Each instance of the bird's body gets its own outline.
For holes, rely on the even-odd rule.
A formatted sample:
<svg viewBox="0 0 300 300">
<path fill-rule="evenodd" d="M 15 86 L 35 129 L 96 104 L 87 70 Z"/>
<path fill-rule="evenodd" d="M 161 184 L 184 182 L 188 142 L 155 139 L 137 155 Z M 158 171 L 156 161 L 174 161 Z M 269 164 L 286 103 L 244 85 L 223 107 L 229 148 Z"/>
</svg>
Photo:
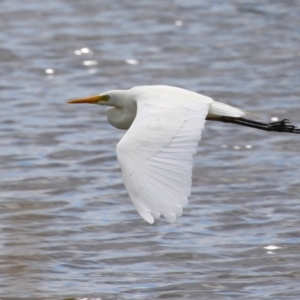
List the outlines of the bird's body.
<svg viewBox="0 0 300 300">
<path fill-rule="evenodd" d="M 107 117 L 110 124 L 119 129 L 129 129 L 136 115 L 137 105 L 141 103 L 151 103 L 157 107 L 169 109 L 171 103 L 175 104 L 177 108 L 183 106 L 183 101 L 193 103 L 198 103 L 207 104 L 208 106 L 207 119 L 217 119 L 221 116 L 241 117 L 248 113 L 239 109 L 226 104 L 214 101 L 212 98 L 190 91 L 175 87 L 169 86 L 138 86 L 129 90 L 113 91 L 116 95 L 120 96 L 119 101 L 122 106 L 115 102 L 112 108 L 107 109 Z M 149 87 L 151 92 L 149 94 Z"/>
<path fill-rule="evenodd" d="M 237 108 L 215 101 L 211 98 L 194 92 L 171 86 L 141 86 L 126 90 L 110 91 L 96 96 L 68 101 L 71 103 L 90 103 L 110 106 L 107 111 L 107 117 L 110 124 L 117 128 L 128 130 L 117 146 L 117 157 L 121 167 L 125 186 L 134 205 L 141 216 L 149 223 L 154 223 L 154 218 L 158 218 L 162 215 L 170 222 L 175 222 L 177 216 L 182 214 L 183 207 L 187 204 L 191 189 L 193 158 L 206 120 L 220 121 L 239 124 L 269 131 L 283 131 L 300 133 L 298 129 L 284 121 L 266 124 L 242 118 L 250 114 Z"/>
</svg>

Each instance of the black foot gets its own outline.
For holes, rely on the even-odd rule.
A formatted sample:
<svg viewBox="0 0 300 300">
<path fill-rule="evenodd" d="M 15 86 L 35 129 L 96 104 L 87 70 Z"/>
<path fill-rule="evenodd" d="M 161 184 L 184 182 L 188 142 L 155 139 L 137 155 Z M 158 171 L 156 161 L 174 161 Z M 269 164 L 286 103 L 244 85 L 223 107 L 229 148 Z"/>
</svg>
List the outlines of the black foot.
<svg viewBox="0 0 300 300">
<path fill-rule="evenodd" d="M 268 125 L 268 129 L 269 131 L 284 132 L 296 133 L 300 133 L 300 129 L 291 124 L 289 120 L 288 119 L 284 119 L 284 120 L 276 122 L 269 123 Z"/>
</svg>

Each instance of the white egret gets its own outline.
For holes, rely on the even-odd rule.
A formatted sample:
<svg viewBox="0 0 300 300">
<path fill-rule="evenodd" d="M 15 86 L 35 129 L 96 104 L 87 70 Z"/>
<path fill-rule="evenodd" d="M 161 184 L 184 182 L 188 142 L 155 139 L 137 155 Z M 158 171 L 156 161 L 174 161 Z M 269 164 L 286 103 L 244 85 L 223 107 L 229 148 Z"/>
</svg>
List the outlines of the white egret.
<svg viewBox="0 0 300 300">
<path fill-rule="evenodd" d="M 133 203 L 141 217 L 151 224 L 162 215 L 170 222 L 175 222 L 177 216 L 181 215 L 184 207 L 188 202 L 188 198 L 191 192 L 193 158 L 206 120 L 211 120 L 242 125 L 268 131 L 300 133 L 300 129 L 292 125 L 286 120 L 267 124 L 243 118 L 252 115 L 242 110 L 216 101 L 211 98 L 194 92 L 171 86 L 140 86 L 125 90 L 113 90 L 94 96 L 72 100 L 67 103 L 87 103 L 110 106 L 107 110 L 107 119 L 110 124 L 119 129 L 128 130 L 117 146 L 116 151 L 126 189 Z"/>
</svg>

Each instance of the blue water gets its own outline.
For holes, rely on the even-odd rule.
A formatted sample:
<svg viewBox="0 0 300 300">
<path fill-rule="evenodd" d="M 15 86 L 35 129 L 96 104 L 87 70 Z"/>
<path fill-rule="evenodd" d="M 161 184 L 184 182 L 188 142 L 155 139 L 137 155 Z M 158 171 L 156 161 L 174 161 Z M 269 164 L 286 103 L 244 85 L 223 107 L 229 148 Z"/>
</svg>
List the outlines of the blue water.
<svg viewBox="0 0 300 300">
<path fill-rule="evenodd" d="M 300 1 L 210 1 L 206 3 L 197 1 L 77 1 L 71 0 L 33 1 L 3 0 L 0 12 L 0 164 L 0 300 L 17 299 L 112 299 L 299 299 L 300 255 L 300 216 L 299 159 L 300 139 L 298 135 L 262 132 L 228 124 L 207 123 L 195 159 L 192 195 L 182 217 L 173 225 L 162 219 L 150 226 L 138 216 L 125 191 L 115 153 L 116 144 L 125 133 L 108 125 L 103 107 L 65 105 L 67 99 L 96 94 L 112 89 L 126 89 L 137 85 L 169 84 L 200 92 L 222 102 L 237 106 L 260 116 L 262 121 L 288 118 L 299 127 L 300 37 Z"/>
</svg>

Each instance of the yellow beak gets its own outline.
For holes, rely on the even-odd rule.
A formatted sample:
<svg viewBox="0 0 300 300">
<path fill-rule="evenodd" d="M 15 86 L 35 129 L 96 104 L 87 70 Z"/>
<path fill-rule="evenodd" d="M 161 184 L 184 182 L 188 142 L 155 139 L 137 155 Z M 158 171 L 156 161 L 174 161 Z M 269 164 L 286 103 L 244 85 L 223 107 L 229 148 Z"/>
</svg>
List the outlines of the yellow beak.
<svg viewBox="0 0 300 300">
<path fill-rule="evenodd" d="M 66 103 L 73 104 L 85 103 L 92 104 L 96 104 L 101 100 L 105 100 L 103 99 L 104 97 L 100 95 L 96 95 L 94 96 L 93 96 L 81 98 L 70 100 Z"/>
</svg>

